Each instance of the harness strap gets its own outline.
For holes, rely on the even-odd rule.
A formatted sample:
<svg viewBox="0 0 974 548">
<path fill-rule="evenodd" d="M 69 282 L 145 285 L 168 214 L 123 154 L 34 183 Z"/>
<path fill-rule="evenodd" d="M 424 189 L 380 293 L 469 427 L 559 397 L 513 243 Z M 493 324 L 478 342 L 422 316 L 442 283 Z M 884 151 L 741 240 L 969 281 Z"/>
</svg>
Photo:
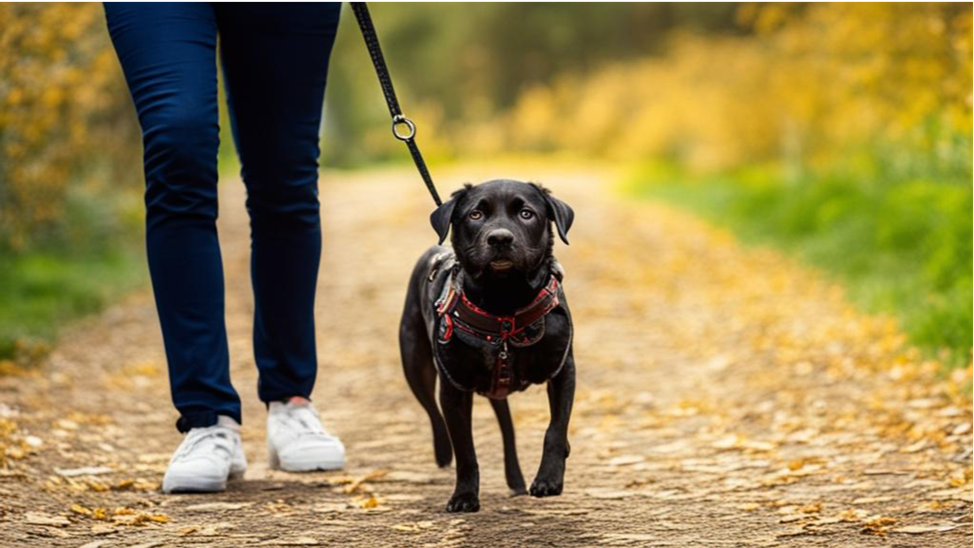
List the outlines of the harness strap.
<svg viewBox="0 0 974 548">
<path fill-rule="evenodd" d="M 547 285 L 541 289 L 531 304 L 515 312 L 514 316 L 499 316 L 488 313 L 470 302 L 461 288 L 457 287 L 454 272 L 446 282 L 443 293 L 436 303 L 436 310 L 441 319 L 441 332 L 439 336 L 441 342 L 449 341 L 456 327 L 491 343 L 499 343 L 499 347 L 493 367 L 490 388 L 481 394 L 492 399 L 505 399 L 513 389 L 513 371 L 511 365 L 508 342 L 536 322 L 541 319 L 559 305 L 558 292 L 558 278 L 553 275 Z"/>
<path fill-rule="evenodd" d="M 465 294 L 461 292 L 458 300 L 454 300 L 453 313 L 462 322 L 484 334 L 489 341 L 493 336 L 505 339 L 519 333 L 557 307 L 559 303 L 557 295 L 558 282 L 556 277 L 552 276 L 551 280 L 539 293 L 529 305 L 515 312 L 514 316 L 499 316 L 491 314 L 481 309 L 468 300 Z"/>
<path fill-rule="evenodd" d="M 366 2 L 349 2 L 356 17 L 381 86 L 392 120 L 392 130 L 395 137 L 405 143 L 420 174 L 437 207 L 443 204 L 438 193 L 423 157 L 415 141 L 416 127 L 414 123 L 402 113 L 393 85 Z M 407 132 L 400 133 L 400 126 L 406 126 Z"/>
</svg>

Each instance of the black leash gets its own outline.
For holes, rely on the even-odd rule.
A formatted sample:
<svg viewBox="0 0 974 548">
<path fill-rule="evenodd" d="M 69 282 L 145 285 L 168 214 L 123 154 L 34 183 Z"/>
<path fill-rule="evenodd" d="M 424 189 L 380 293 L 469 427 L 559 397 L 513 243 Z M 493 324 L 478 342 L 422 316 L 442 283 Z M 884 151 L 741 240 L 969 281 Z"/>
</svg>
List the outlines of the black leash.
<svg viewBox="0 0 974 548">
<path fill-rule="evenodd" d="M 392 131 L 395 137 L 405 143 L 428 190 L 437 206 L 443 205 L 425 162 L 415 141 L 416 127 L 413 121 L 403 115 L 393 85 L 388 69 L 385 62 L 374 26 L 365 2 L 349 2 L 355 15 L 368 49 L 385 97 L 392 119 Z M 404 132 L 399 132 L 402 126 L 406 126 Z"/>
</svg>

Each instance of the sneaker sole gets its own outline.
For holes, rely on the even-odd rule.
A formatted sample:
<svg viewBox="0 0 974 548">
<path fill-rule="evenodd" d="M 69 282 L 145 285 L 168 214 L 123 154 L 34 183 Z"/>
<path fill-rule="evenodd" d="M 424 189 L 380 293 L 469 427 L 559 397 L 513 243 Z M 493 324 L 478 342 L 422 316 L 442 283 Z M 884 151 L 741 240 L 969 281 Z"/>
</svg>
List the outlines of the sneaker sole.
<svg viewBox="0 0 974 548">
<path fill-rule="evenodd" d="M 221 492 L 226 490 L 227 482 L 235 480 L 239 480 L 243 478 L 246 468 L 239 470 L 231 471 L 226 479 L 206 478 L 201 478 L 198 476 L 170 478 L 164 478 L 162 492 L 166 494 L 177 493 L 206 493 Z"/>
<path fill-rule="evenodd" d="M 176 478 L 166 478 L 163 483 L 162 492 L 167 494 L 176 493 L 209 493 L 226 491 L 227 479 L 206 479 L 195 476 L 196 477 Z"/>
<path fill-rule="evenodd" d="M 269 467 L 273 470 L 278 470 L 288 472 L 334 471 L 343 469 L 345 465 L 345 460 L 344 455 L 336 459 L 327 459 L 325 460 L 317 459 L 305 461 L 299 460 L 282 460 L 273 452 L 269 452 Z"/>
</svg>

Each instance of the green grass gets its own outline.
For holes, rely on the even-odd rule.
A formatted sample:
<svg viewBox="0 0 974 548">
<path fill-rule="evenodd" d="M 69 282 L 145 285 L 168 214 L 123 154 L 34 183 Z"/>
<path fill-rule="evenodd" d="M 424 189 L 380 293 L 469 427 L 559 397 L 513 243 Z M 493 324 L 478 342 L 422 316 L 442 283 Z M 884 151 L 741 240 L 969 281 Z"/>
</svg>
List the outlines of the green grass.
<svg viewBox="0 0 974 548">
<path fill-rule="evenodd" d="M 27 250 L 0 250 L 0 360 L 10 359 L 28 365 L 52 343 L 61 327 L 73 320 L 99 311 L 114 300 L 144 283 L 148 278 L 143 254 L 140 206 L 137 193 L 120 193 L 111 197 L 78 189 L 69 196 L 61 222 L 47 228 Z"/>
<path fill-rule="evenodd" d="M 690 176 L 666 165 L 648 164 L 637 169 L 627 184 L 627 190 L 639 196 L 661 199 L 689 209 L 735 232 L 746 243 L 775 246 L 837 277 L 846 286 L 852 301 L 868 312 L 894 313 L 912 343 L 950 366 L 965 365 L 970 361 L 972 342 L 972 188 L 969 182 L 945 183 L 915 179 L 900 182 L 878 181 L 841 174 L 785 178 L 777 168 L 752 169 L 715 176 Z"/>
<path fill-rule="evenodd" d="M 16 250 L 0 248 L 0 360 L 10 360 L 29 365 L 50 347 L 62 327 L 82 317 L 97 313 L 127 293 L 149 282 L 144 250 L 144 211 L 141 186 L 130 185 L 119 188 L 89 188 L 82 182 L 85 178 L 81 174 L 67 196 L 61 218 L 34 235 L 29 249 Z M 240 167 L 227 129 L 220 151 L 220 180 L 236 183 Z M 111 180 L 108 175 L 97 171 L 90 179 Z"/>
<path fill-rule="evenodd" d="M 119 251 L 87 256 L 65 255 L 54 250 L 35 252 L 20 256 L 0 258 L 0 303 L 0 358 L 13 358 L 17 348 L 52 341 L 60 326 L 79 317 L 99 311 L 115 297 L 138 285 L 144 277 L 144 266 L 135 253 Z"/>
</svg>

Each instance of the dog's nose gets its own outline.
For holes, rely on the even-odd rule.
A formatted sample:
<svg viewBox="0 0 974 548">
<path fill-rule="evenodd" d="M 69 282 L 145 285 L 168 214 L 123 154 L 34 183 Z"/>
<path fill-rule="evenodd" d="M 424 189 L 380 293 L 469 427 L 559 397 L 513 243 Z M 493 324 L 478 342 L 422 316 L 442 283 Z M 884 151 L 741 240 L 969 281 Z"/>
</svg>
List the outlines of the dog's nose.
<svg viewBox="0 0 974 548">
<path fill-rule="evenodd" d="M 495 229 L 487 234 L 487 243 L 491 246 L 499 247 L 506 246 L 510 246 L 514 240 L 514 235 L 510 230 L 504 229 Z"/>
</svg>

